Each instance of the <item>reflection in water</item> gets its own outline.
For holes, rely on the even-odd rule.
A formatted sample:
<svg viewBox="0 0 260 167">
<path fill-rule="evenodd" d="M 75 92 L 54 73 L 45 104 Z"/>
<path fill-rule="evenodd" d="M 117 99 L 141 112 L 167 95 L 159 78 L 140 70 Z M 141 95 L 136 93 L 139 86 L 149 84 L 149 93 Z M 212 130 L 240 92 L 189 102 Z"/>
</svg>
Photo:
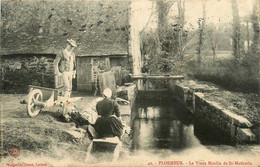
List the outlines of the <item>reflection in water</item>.
<svg viewBox="0 0 260 167">
<path fill-rule="evenodd" d="M 177 111 L 177 106 L 175 109 L 173 105 L 165 105 L 163 106 L 155 106 L 149 107 L 145 106 L 139 107 L 133 112 L 137 112 L 137 113 L 133 122 L 133 132 L 134 130 L 132 146 L 133 150 L 148 150 L 152 152 L 156 152 L 159 150 L 164 150 L 166 149 L 174 151 L 179 151 L 183 149 L 188 148 L 194 145 L 198 145 L 199 143 L 197 139 L 193 133 L 193 125 L 189 123 L 185 125 L 181 122 L 187 123 L 187 121 L 180 121 L 184 114 L 189 118 L 187 111 L 183 110 Z"/>
<path fill-rule="evenodd" d="M 160 162 L 177 161 L 181 161 L 185 167 L 185 165 L 189 166 L 190 161 L 195 165 L 212 163 L 215 164 L 221 164 L 223 167 L 225 162 L 231 163 L 242 162 L 252 164 L 249 166 L 259 166 L 260 164 L 258 158 L 260 155 L 260 145 L 255 145 L 250 146 L 238 145 L 236 147 L 225 145 L 202 145 L 194 134 L 194 128 L 192 122 L 192 114 L 188 112 L 178 104 L 165 105 L 158 105 L 151 102 L 148 104 L 137 104 L 136 108 L 133 109 L 131 116 L 132 123 L 131 126 L 133 131 L 132 144 L 132 152 L 129 157 L 120 161 L 123 164 L 131 164 L 139 166 L 147 166 L 149 161 L 156 165 Z M 154 107 L 150 105 L 154 104 Z"/>
</svg>

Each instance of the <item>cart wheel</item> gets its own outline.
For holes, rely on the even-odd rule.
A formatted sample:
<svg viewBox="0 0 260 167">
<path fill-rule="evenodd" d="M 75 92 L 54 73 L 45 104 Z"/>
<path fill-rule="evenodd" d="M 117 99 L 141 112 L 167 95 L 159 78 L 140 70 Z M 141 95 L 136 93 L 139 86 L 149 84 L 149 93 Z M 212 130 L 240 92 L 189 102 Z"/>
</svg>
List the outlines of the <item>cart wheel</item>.
<svg viewBox="0 0 260 167">
<path fill-rule="evenodd" d="M 42 102 L 43 100 L 42 94 L 41 90 L 37 89 L 32 90 L 30 93 L 29 92 L 27 107 L 28 114 L 30 117 L 34 117 L 38 115 L 42 108 L 42 106 L 36 106 L 34 102 L 37 101 L 38 101 Z"/>
</svg>

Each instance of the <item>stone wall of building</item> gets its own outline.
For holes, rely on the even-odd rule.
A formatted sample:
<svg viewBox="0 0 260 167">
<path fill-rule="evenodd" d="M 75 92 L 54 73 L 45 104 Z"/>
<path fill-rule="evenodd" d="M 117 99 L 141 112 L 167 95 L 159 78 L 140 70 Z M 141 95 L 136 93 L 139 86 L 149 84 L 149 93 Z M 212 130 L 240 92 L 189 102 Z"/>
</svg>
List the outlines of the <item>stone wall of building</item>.
<svg viewBox="0 0 260 167">
<path fill-rule="evenodd" d="M 56 55 L 38 55 L 32 54 L 30 55 L 11 55 L 1 56 L 1 72 L 0 70 L 1 76 L 1 89 L 2 93 L 28 93 L 28 85 L 33 85 L 46 87 L 50 88 L 54 88 L 54 74 L 53 61 Z"/>
</svg>

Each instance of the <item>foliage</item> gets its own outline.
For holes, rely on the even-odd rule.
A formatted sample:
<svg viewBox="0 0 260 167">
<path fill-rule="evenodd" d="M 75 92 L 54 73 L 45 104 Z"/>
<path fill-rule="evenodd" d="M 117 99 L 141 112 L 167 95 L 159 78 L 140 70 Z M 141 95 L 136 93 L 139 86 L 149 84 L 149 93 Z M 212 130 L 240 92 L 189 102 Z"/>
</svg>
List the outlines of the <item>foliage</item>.
<svg viewBox="0 0 260 167">
<path fill-rule="evenodd" d="M 194 71 L 191 71 L 191 75 L 195 77 L 196 79 L 201 80 L 212 82 L 220 86 L 233 91 L 252 92 L 257 93 L 258 91 L 258 86 L 260 79 L 257 73 L 253 72 L 248 68 L 250 60 L 248 62 L 248 59 L 242 59 L 244 60 L 239 63 L 234 59 L 227 58 L 220 60 L 218 60 L 214 65 L 210 56 L 203 60 L 200 74 L 199 72 L 198 74 L 196 69 L 198 66 L 196 61 L 189 62 L 190 67 Z"/>
<path fill-rule="evenodd" d="M 241 46 L 240 42 L 241 38 L 241 28 L 239 15 L 238 10 L 237 4 L 236 0 L 231 0 L 232 11 L 233 15 L 233 37 L 232 35 L 233 43 L 233 56 L 237 59 L 235 60 L 239 60 L 241 56 L 240 53 Z"/>
<path fill-rule="evenodd" d="M 155 32 L 151 32 L 144 34 L 141 36 L 142 44 L 141 49 L 142 53 L 143 67 L 142 71 L 143 73 L 154 74 L 170 74 L 175 75 L 180 74 L 184 74 L 186 69 L 186 64 L 190 58 L 194 54 L 186 52 L 188 53 L 187 54 L 182 60 L 182 58 L 178 53 L 178 42 L 175 37 L 177 36 L 175 29 L 170 27 L 165 27 L 165 29 L 168 29 L 167 34 L 164 34 L 166 38 L 161 38 L 161 41 L 159 40 L 160 36 Z M 183 47 L 183 51 L 188 51 L 189 48 L 186 40 L 190 39 L 186 31 L 184 38 L 185 44 L 186 44 L 184 49 Z"/>
<path fill-rule="evenodd" d="M 238 15 L 238 11 L 236 3 L 236 0 L 231 0 L 232 5 L 233 17 L 233 26 L 232 24 L 233 31 L 227 26 L 221 25 L 218 29 L 212 25 L 208 25 L 205 30 L 206 34 L 205 43 L 209 43 L 212 45 L 205 45 L 206 48 L 212 47 L 213 57 L 208 54 L 203 58 L 201 68 L 199 66 L 195 61 L 190 62 L 190 67 L 191 75 L 195 77 L 196 79 L 208 81 L 215 83 L 230 90 L 237 91 L 249 92 L 258 93 L 259 89 L 259 84 L 260 80 L 259 75 L 259 21 L 259 9 L 258 5 L 254 5 L 252 16 L 248 15 L 242 19 L 246 24 L 246 26 L 241 23 Z M 233 56 L 227 54 L 224 59 L 218 58 L 215 53 L 216 49 L 221 49 L 216 45 L 223 43 L 222 36 L 227 33 L 229 34 L 233 33 L 232 36 Z M 247 42 L 248 48 L 242 47 L 245 40 Z M 253 27 L 248 26 L 251 21 Z M 221 40 L 221 43 L 217 42 Z M 253 43 L 249 45 L 251 41 Z"/>
<path fill-rule="evenodd" d="M 228 23 L 224 23 L 218 26 L 212 23 L 208 23 L 195 30 L 184 27 L 185 19 L 183 23 L 180 16 L 168 18 L 166 12 L 168 12 L 172 4 L 167 6 L 170 0 L 157 2 L 159 12 L 158 29 L 157 31 L 141 33 L 141 49 L 143 65 L 142 72 L 150 74 L 160 74 L 182 75 L 212 82 L 231 90 L 249 92 L 258 92 L 259 79 L 259 66 L 258 62 L 259 58 L 259 16 L 257 13 L 258 8 L 254 10 L 252 16 L 249 15 L 242 19 L 243 21 L 252 22 L 252 28 L 241 24 L 236 5 L 236 0 L 230 0 L 233 4 L 233 26 Z M 218 56 L 218 51 L 228 52 L 232 50 L 233 46 L 233 55 L 222 55 L 222 58 Z M 247 52 L 242 42 L 252 40 L 252 44 Z M 198 56 L 198 48 L 200 48 L 201 62 L 196 60 L 194 56 Z M 204 18 L 206 18 L 206 13 L 204 13 Z M 229 42 L 232 37 L 232 43 Z M 201 20 L 198 24 L 202 24 Z M 248 30 L 251 34 L 249 36 Z"/>
<path fill-rule="evenodd" d="M 158 20 L 158 28 L 156 31 L 144 33 L 141 33 L 141 51 L 142 55 L 143 67 L 142 72 L 150 74 L 170 74 L 175 75 L 180 74 L 184 74 L 188 71 L 186 66 L 188 61 L 194 54 L 194 51 L 190 53 L 190 48 L 195 46 L 194 41 L 192 41 L 194 34 L 189 32 L 184 26 L 185 20 L 184 21 L 185 1 L 183 0 L 177 0 L 177 3 L 179 12 L 179 16 L 172 19 L 172 24 L 169 23 L 168 14 L 175 1 L 171 0 L 166 0 L 164 1 L 156 1 L 157 6 Z"/>
</svg>

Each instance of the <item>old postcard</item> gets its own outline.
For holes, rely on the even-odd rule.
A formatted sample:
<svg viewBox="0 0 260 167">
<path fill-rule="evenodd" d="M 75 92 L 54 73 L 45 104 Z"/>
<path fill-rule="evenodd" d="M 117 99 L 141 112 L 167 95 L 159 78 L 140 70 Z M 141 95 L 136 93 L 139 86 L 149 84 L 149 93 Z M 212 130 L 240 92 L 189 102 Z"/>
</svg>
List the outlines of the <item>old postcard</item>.
<svg viewBox="0 0 260 167">
<path fill-rule="evenodd" d="M 188 167 L 203 166 L 226 166 L 251 167 L 260 166 L 260 152 L 259 137 L 260 133 L 259 76 L 259 60 L 260 46 L 259 42 L 260 0 L 1 0 L 1 42 L 0 46 L 1 78 L 0 91 L 1 131 L 0 166 L 14 167 L 89 166 L 182 166 Z"/>
</svg>

